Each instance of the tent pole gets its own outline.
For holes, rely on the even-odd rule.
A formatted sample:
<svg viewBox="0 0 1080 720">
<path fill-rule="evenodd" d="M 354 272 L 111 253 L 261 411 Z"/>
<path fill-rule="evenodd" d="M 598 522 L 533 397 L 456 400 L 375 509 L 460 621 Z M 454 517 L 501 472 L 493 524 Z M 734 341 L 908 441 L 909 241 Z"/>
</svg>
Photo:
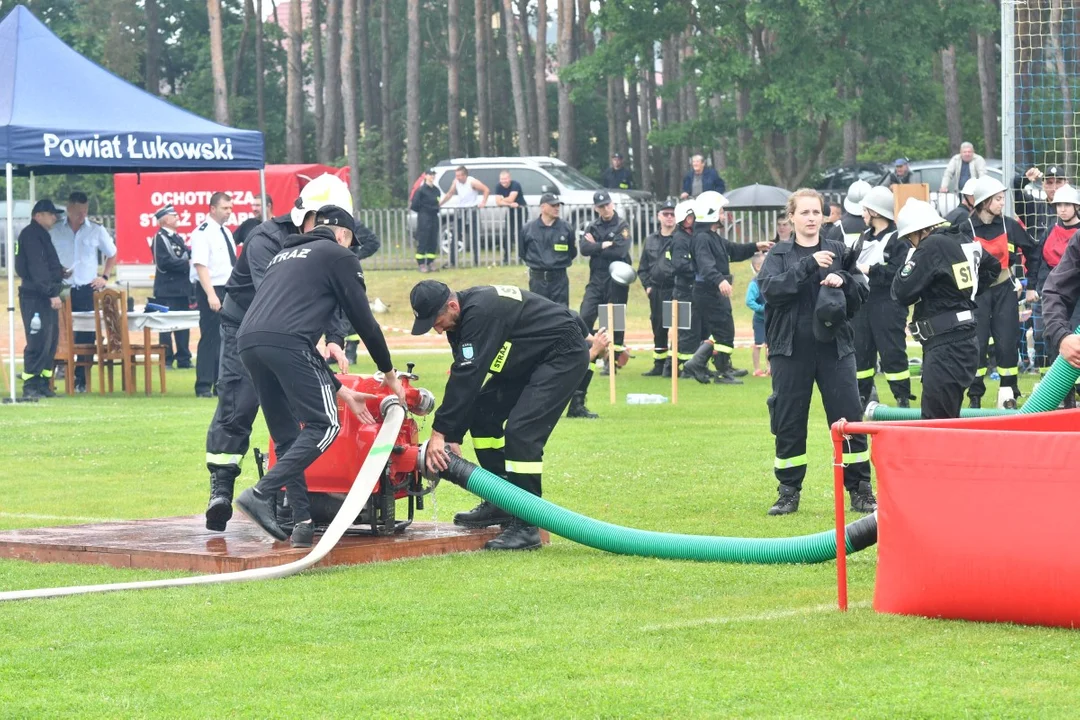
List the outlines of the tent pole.
<svg viewBox="0 0 1080 720">
<path fill-rule="evenodd" d="M 262 216 L 262 220 L 266 222 L 270 217 L 267 206 L 266 186 L 265 175 L 265 166 L 259 169 Z"/>
<path fill-rule="evenodd" d="M 36 179 L 33 171 L 30 171 L 29 176 L 29 201 L 31 206 L 36 203 Z"/>
<path fill-rule="evenodd" d="M 9 341 L 8 345 L 9 359 L 10 400 L 14 403 L 16 399 L 15 379 L 15 314 L 14 291 L 14 263 L 13 180 L 13 167 L 11 163 L 6 163 L 6 206 L 7 210 L 6 227 L 6 260 L 8 301 Z"/>
</svg>

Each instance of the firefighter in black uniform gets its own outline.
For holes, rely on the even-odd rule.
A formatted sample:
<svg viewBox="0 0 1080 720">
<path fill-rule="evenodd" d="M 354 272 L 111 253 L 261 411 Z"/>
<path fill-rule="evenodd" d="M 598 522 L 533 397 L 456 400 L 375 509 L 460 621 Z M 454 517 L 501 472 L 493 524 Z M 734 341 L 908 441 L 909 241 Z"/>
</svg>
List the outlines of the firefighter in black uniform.
<svg viewBox="0 0 1080 720">
<path fill-rule="evenodd" d="M 521 240 L 518 247 L 520 260 L 529 268 L 529 290 L 561 305 L 569 306 L 569 284 L 567 272 L 577 255 L 573 229 L 559 215 L 562 203 L 558 196 L 550 193 L 542 196 L 540 200 L 540 216 L 526 225 L 522 231 Z"/>
<path fill-rule="evenodd" d="M 1046 343 L 1045 328 L 1041 298 L 1048 277 L 1064 256 L 1068 246 L 1074 243 L 1080 228 L 1080 191 L 1066 184 L 1056 190 L 1053 204 L 1058 216 L 1057 223 L 1046 230 L 1040 242 L 1038 251 L 1041 257 L 1037 277 L 1032 283 L 1032 275 L 1028 274 L 1028 302 L 1034 302 L 1033 317 L 1039 318 L 1039 322 L 1034 323 L 1034 336 L 1037 367 L 1048 367 L 1058 355 L 1056 347 Z M 1064 406 L 1068 408 L 1075 407 L 1075 388 L 1065 397 Z M 1071 324 L 1074 329 L 1080 322 L 1080 315 L 1074 309 Z"/>
<path fill-rule="evenodd" d="M 960 225 L 961 232 L 980 243 L 985 251 L 997 259 L 1001 267 L 999 276 L 991 282 L 989 289 L 978 298 L 977 324 L 980 360 L 975 379 L 968 392 L 971 408 L 979 408 L 985 391 L 986 360 L 989 347 L 989 339 L 993 337 L 997 368 L 1000 378 L 999 404 L 1007 408 L 1015 408 L 1020 394 L 1018 386 L 1018 368 L 1019 321 L 1017 288 L 1018 284 L 1012 271 L 1012 261 L 1022 275 L 1022 269 L 1017 252 L 1022 251 L 1027 261 L 1027 268 L 1037 276 L 1038 260 L 1034 242 L 1017 220 L 1003 216 L 1006 187 L 991 176 L 985 176 L 976 180 L 975 192 L 973 200 L 975 207 L 967 222 Z"/>
<path fill-rule="evenodd" d="M 857 379 L 864 408 L 871 399 L 878 358 L 880 354 L 881 367 L 898 407 L 910 407 L 912 396 L 906 344 L 907 308 L 891 298 L 892 280 L 904 263 L 910 246 L 897 235 L 894 220 L 894 195 L 888 187 L 874 187 L 863 199 L 862 206 L 870 221 L 870 226 L 860 237 L 853 250 L 860 252 L 856 262 L 859 270 L 869 280 L 869 296 L 853 319 L 855 335 Z"/>
<path fill-rule="evenodd" d="M 629 169 L 623 165 L 624 159 L 622 153 L 616 152 L 611 156 L 611 166 L 602 172 L 601 183 L 604 188 L 627 190 L 633 188 L 633 176 Z"/>
<path fill-rule="evenodd" d="M 348 187 L 339 178 L 326 174 L 314 179 L 304 187 L 289 213 L 265 221 L 252 230 L 226 284 L 226 297 L 221 310 L 221 358 L 219 374 L 217 407 L 206 436 L 206 464 L 210 474 L 210 497 L 206 512 L 206 528 L 213 531 L 224 531 L 231 516 L 235 481 L 241 471 L 241 462 L 248 449 L 252 427 L 260 405 L 256 391 L 240 357 L 237 345 L 237 333 L 274 257 L 278 254 L 289 236 L 312 231 L 316 211 L 329 200 L 351 204 Z M 343 372 L 347 372 L 348 364 L 343 350 L 345 329 L 340 318 L 327 329 L 326 347 Z"/>
<path fill-rule="evenodd" d="M 428 169 L 425 173 L 424 181 L 414 192 L 409 208 L 417 214 L 415 237 L 417 242 L 417 248 L 415 256 L 419 272 L 425 273 L 434 271 L 434 264 L 439 252 L 439 202 L 441 195 L 439 187 L 434 183 L 435 173 L 434 169 Z"/>
<path fill-rule="evenodd" d="M 540 497 L 544 447 L 561 414 L 589 367 L 590 348 L 572 311 L 538 295 L 510 286 L 480 286 L 454 293 L 447 285 L 429 280 L 416 284 L 410 296 L 416 319 L 411 333 L 421 336 L 433 328 L 439 333 L 446 333 L 454 359 L 442 404 L 436 412 L 426 454 L 429 471 L 445 470 L 449 452 L 460 454 L 459 445 L 467 431 L 471 434 L 480 466 L 531 493 Z M 532 549 L 540 546 L 539 530 L 484 501 L 472 511 L 455 515 L 454 524 L 473 528 L 505 523 L 505 531 L 485 545 L 485 549 L 502 550 Z"/>
<path fill-rule="evenodd" d="M 23 364 L 23 397 L 29 400 L 56 395 L 49 385 L 52 374 L 59 333 L 58 311 L 61 306 L 60 294 L 63 278 L 70 276 L 70 270 L 65 270 L 60 263 L 49 232 L 56 223 L 60 212 L 48 198 L 37 202 L 32 209 L 31 222 L 19 233 L 15 253 L 15 271 L 21 279 L 18 295 L 26 340 Z M 33 329 L 35 324 L 41 325 L 38 329 Z"/>
<path fill-rule="evenodd" d="M 910 328 L 914 337 L 923 344 L 921 417 L 925 419 L 959 418 L 965 389 L 970 386 L 979 363 L 979 346 L 976 327 L 976 296 L 988 288 L 1001 271 L 997 258 L 952 226 L 940 231 L 934 229 L 946 221 L 926 202 L 910 198 L 901 210 L 898 219 L 898 234 L 909 246 L 903 265 L 892 281 L 891 294 L 898 303 L 915 306 Z"/>
<path fill-rule="evenodd" d="M 620 261 L 630 263 L 631 233 L 628 224 L 615 212 L 609 192 L 601 190 L 594 194 L 594 209 L 599 217 L 586 227 L 579 242 L 580 253 L 589 258 L 590 275 L 580 310 L 580 314 L 585 323 L 594 331 L 598 315 L 598 305 L 603 304 L 623 304 L 627 302 L 629 288 L 613 281 L 609 273 L 609 267 L 612 262 Z M 612 333 L 615 354 L 625 353 L 624 332 Z M 604 375 L 612 369 L 605 367 Z"/>
<path fill-rule="evenodd" d="M 1076 312 L 1080 295 L 1080 244 L 1074 237 L 1067 245 L 1058 265 L 1050 272 L 1041 292 L 1044 327 L 1043 334 L 1048 349 L 1055 351 L 1074 367 L 1080 368 L 1080 335 L 1073 334 L 1077 325 L 1071 320 Z"/>
<path fill-rule="evenodd" d="M 649 299 L 650 307 L 650 320 L 654 340 L 653 357 L 654 363 L 653 367 L 642 376 L 662 376 L 666 365 L 670 365 L 669 342 L 668 330 L 663 327 L 663 302 L 672 300 L 674 277 L 671 256 L 671 244 L 676 227 L 675 214 L 676 203 L 670 199 L 662 204 L 658 212 L 659 229 L 646 238 L 639 261 L 638 276 Z"/>
<path fill-rule="evenodd" d="M 757 278 L 765 301 L 766 328 L 772 377 L 772 394 L 769 399 L 771 428 L 776 437 L 774 472 L 779 484 L 779 497 L 767 514 L 780 515 L 797 512 L 807 463 L 806 448 L 807 425 L 813 388 L 816 381 L 829 425 L 843 418 L 858 421 L 862 415 L 855 373 L 853 331 L 849 321 L 866 297 L 867 289 L 845 268 L 843 243 L 821 237 L 823 200 L 815 190 L 799 189 L 789 197 L 787 210 L 795 229 L 795 241 L 778 243 L 768 254 Z M 871 486 L 869 456 L 866 435 L 854 435 L 847 443 L 844 455 L 844 483 L 850 495 L 852 511 L 871 512 L 877 507 Z"/>
<path fill-rule="evenodd" d="M 759 251 L 766 252 L 774 246 L 771 242 L 735 244 L 719 234 L 724 206 L 728 201 L 718 192 L 707 191 L 694 200 L 696 224 L 691 246 L 695 271 L 695 284 L 693 294 L 694 311 L 700 314 L 707 339 L 696 350 L 692 358 L 684 366 L 685 374 L 703 383 L 709 383 L 711 378 L 707 370 L 708 360 L 712 357 L 717 373 L 716 382 L 724 384 L 741 384 L 732 365 L 731 356 L 734 350 L 735 331 L 730 298 L 733 291 L 730 262 L 747 260 Z"/>
<path fill-rule="evenodd" d="M 364 424 L 375 422 L 363 403 L 371 396 L 343 387 L 316 349 L 316 342 L 341 308 L 359 332 L 379 371 L 384 372 L 384 385 L 404 399 L 381 329 L 370 310 L 359 260 L 349 248 L 354 241 L 352 216 L 340 207 L 328 205 L 316 212 L 314 229 L 305 234 L 288 236 L 280 252 L 271 260 L 260 288 L 247 311 L 237 335 L 237 347 L 254 386 L 275 447 L 277 461 L 256 485 L 237 497 L 237 506 L 266 532 L 281 541 L 287 537 L 275 518 L 275 493 L 285 486 L 295 523 L 291 537 L 293 547 L 310 547 L 314 537 L 304 472 L 332 443 L 340 427 L 334 394 L 340 397 Z"/>
<path fill-rule="evenodd" d="M 693 300 L 695 269 L 691 245 L 693 237 L 695 220 L 693 200 L 679 202 L 675 209 L 675 219 L 676 225 L 671 244 L 672 266 L 674 277 L 673 300 L 692 304 Z M 691 304 L 690 328 L 678 330 L 678 355 L 676 359 L 676 371 L 681 373 L 684 363 L 690 360 L 704 338 L 701 319 L 696 309 Z M 672 369 L 670 360 L 664 367 L 664 377 L 670 377 Z M 680 318 L 680 324 L 684 323 L 685 318 Z"/>
<path fill-rule="evenodd" d="M 185 311 L 189 309 L 192 296 L 192 285 L 189 278 L 190 262 L 190 252 L 181 236 L 175 231 L 180 220 L 172 205 L 166 205 L 154 213 L 160 227 L 153 239 L 153 252 L 155 264 L 155 273 L 153 290 L 155 302 L 175 311 Z M 179 330 L 172 333 L 160 333 L 160 341 L 166 348 L 166 365 L 171 365 L 174 358 L 178 369 L 192 368 L 189 344 L 190 330 Z M 174 354 L 173 345 L 174 338 L 176 347 Z"/>
</svg>

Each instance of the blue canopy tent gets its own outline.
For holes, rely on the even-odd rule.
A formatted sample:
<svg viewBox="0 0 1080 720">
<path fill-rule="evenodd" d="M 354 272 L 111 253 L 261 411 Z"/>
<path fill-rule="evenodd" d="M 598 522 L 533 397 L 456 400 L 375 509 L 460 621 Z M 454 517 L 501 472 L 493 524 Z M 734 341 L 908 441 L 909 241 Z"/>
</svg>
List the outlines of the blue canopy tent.
<svg viewBox="0 0 1080 720">
<path fill-rule="evenodd" d="M 12 176 L 54 173 L 137 172 L 188 170 L 264 169 L 263 137 L 259 131 L 233 129 L 192 114 L 134 86 L 78 54 L 59 39 L 25 7 L 18 4 L 0 23 L 0 161 L 6 165 L 7 208 L 13 208 Z M 13 261 L 13 222 L 9 211 L 7 219 L 7 263 L 11 400 L 15 399 L 15 328 Z"/>
</svg>

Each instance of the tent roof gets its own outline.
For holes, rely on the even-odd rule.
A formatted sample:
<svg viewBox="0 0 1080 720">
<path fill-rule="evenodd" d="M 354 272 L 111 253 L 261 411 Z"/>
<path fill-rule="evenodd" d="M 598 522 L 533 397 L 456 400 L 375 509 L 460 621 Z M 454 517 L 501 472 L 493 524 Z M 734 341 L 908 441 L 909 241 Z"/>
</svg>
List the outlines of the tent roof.
<svg viewBox="0 0 1080 720">
<path fill-rule="evenodd" d="M 226 127 L 188 112 L 136 87 L 78 54 L 61 41 L 23 5 L 18 5 L 0 23 L 0 163 L 10 162 L 18 166 L 19 172 L 103 172 L 179 170 L 255 169 L 264 166 L 262 133 Z"/>
</svg>

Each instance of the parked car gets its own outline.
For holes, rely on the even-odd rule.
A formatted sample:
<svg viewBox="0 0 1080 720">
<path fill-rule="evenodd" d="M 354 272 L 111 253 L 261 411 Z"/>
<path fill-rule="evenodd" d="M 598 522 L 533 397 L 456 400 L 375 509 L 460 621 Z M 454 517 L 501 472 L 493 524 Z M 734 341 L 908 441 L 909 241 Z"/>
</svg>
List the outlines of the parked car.
<svg viewBox="0 0 1080 720">
<path fill-rule="evenodd" d="M 882 163 L 861 163 L 854 166 L 844 166 L 834 167 L 824 170 L 821 174 L 820 180 L 814 185 L 815 189 L 831 194 L 835 192 L 845 193 L 850 185 L 858 180 L 863 180 L 873 185 L 878 184 L 888 171 L 888 167 Z"/>
<path fill-rule="evenodd" d="M 954 192 L 940 193 L 939 190 L 944 173 L 949 162 L 948 158 L 944 158 L 915 161 L 911 161 L 909 165 L 912 175 L 911 183 L 925 183 L 929 186 L 931 203 L 941 215 L 946 215 L 959 204 L 959 196 Z M 1002 164 L 1000 159 L 986 158 L 987 174 L 1002 182 Z"/>
</svg>

